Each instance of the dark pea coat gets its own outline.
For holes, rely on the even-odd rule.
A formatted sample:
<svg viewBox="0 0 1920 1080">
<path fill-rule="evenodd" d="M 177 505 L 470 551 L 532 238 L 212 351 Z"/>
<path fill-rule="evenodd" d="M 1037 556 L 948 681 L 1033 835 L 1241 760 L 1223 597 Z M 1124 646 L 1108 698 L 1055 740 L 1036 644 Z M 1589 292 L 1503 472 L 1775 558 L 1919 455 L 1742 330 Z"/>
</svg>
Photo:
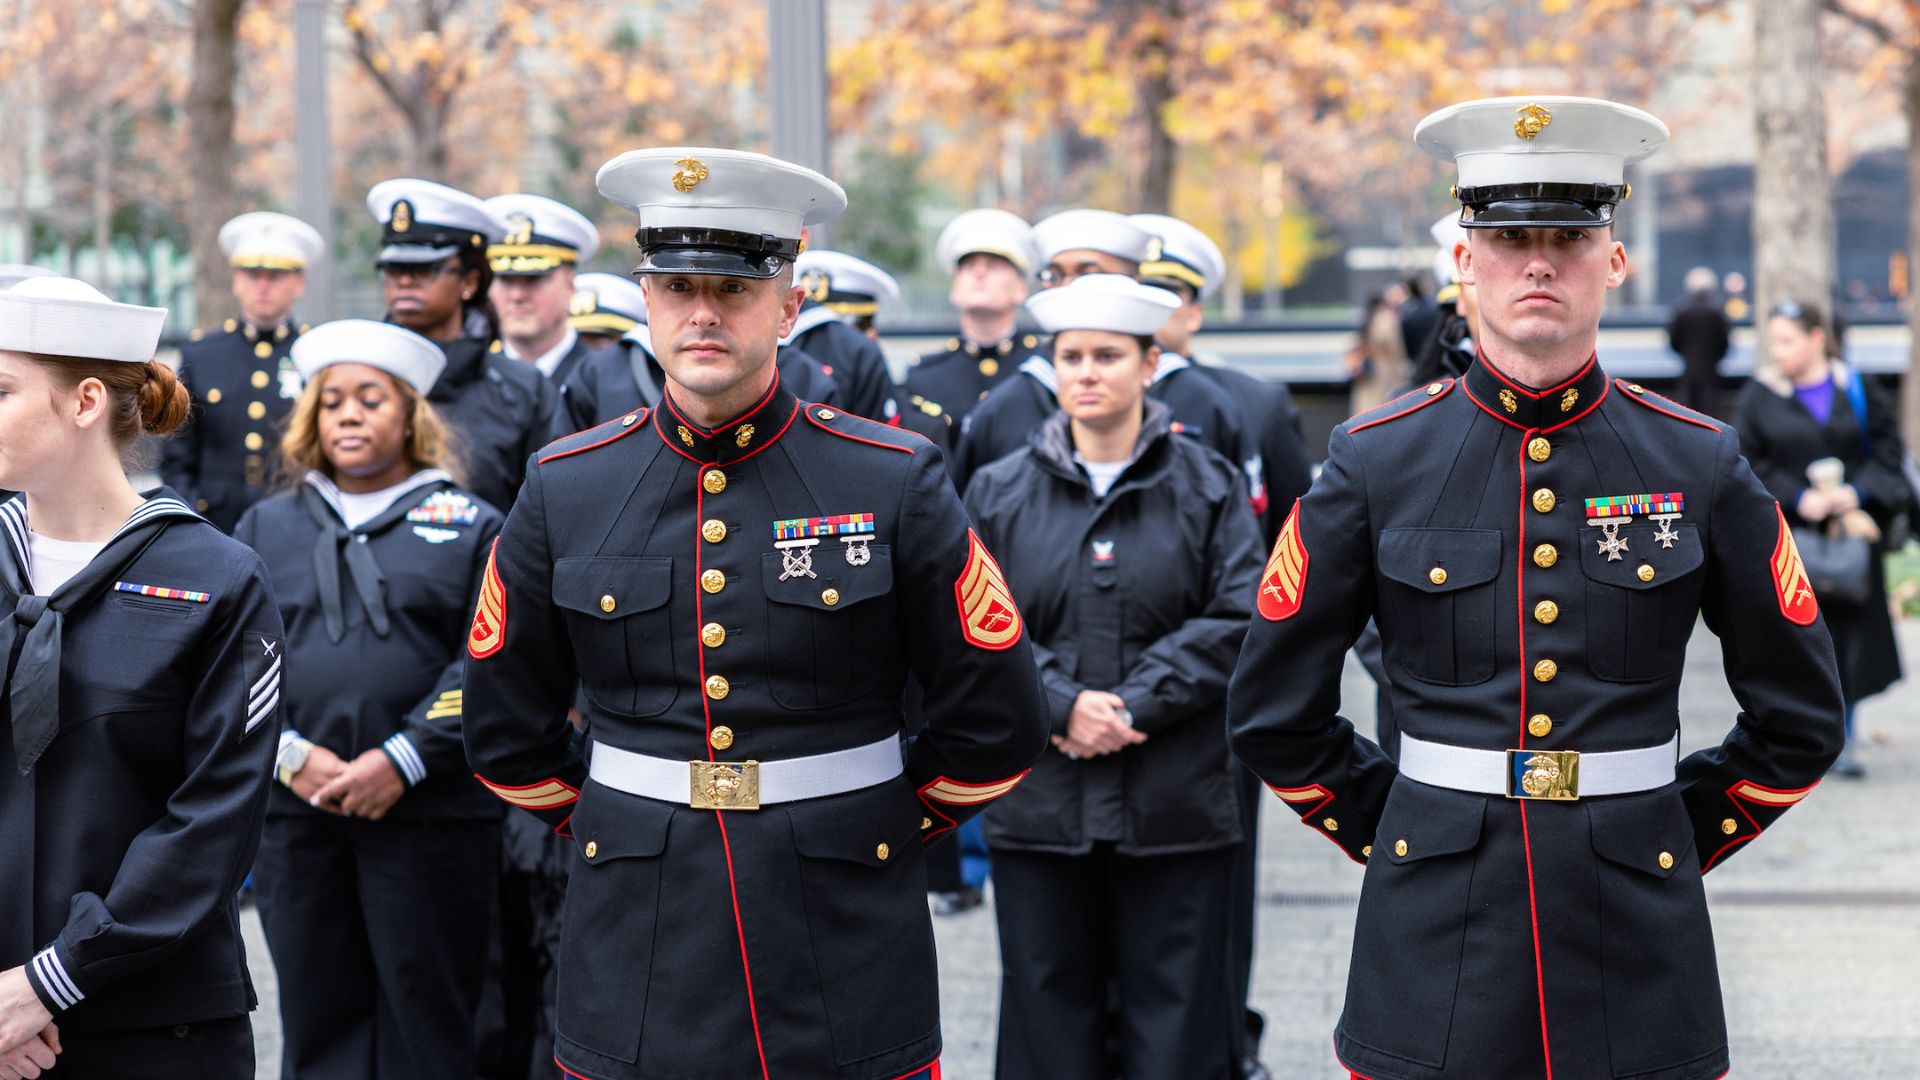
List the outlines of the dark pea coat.
<svg viewBox="0 0 1920 1080">
<path fill-rule="evenodd" d="M 985 346 L 957 337 L 948 339 L 942 351 L 922 355 L 911 362 L 902 384 L 902 392 L 936 405 L 957 424 L 962 423 L 968 413 L 1002 383 L 1015 376 L 1025 361 L 1036 356 L 1045 361 L 1043 339 L 1037 334 L 1018 332 L 1002 341 Z"/>
<path fill-rule="evenodd" d="M 1588 364 L 1561 385 L 1537 392 L 1505 378 L 1482 358 L 1460 379 L 1435 382 L 1340 425 L 1314 488 L 1294 507 L 1270 557 L 1228 704 L 1233 747 L 1304 822 L 1366 867 L 1345 1007 L 1334 1041 L 1342 1063 L 1372 1080 L 1624 1080 L 1713 1080 L 1728 1071 L 1727 1038 L 1701 875 L 1740 850 L 1812 790 L 1842 746 L 1840 697 L 1831 644 L 1779 508 L 1746 465 L 1733 431 Z M 1635 793 L 1561 801 L 1519 799 L 1416 782 L 1338 714 L 1342 657 L 1371 617 L 1377 619 L 1402 743 L 1415 739 L 1527 758 L 1661 747 L 1677 735 L 1679 675 L 1698 616 L 1720 639 L 1739 710 L 1726 741 L 1680 760 L 1674 781 Z M 1667 519 L 1607 517 L 1608 499 L 1659 496 Z"/>
<path fill-rule="evenodd" d="M 457 437 L 468 489 L 491 506 L 511 507 L 520 487 L 527 458 L 550 438 L 557 399 L 554 384 L 531 363 L 507 359 L 498 342 L 479 337 L 465 337 L 438 343 L 447 356 L 447 366 L 427 396 Z"/>
<path fill-rule="evenodd" d="M 192 396 L 193 404 L 188 425 L 162 444 L 161 478 L 218 528 L 230 532 L 243 512 L 269 492 L 281 424 L 301 390 L 301 382 L 288 353 L 303 328 L 287 324 L 266 331 L 233 319 L 211 334 L 198 331 L 182 347 L 178 376 Z"/>
<path fill-rule="evenodd" d="M 488 566 L 468 647 L 465 729 L 470 764 L 493 791 L 573 837 L 578 845 L 564 913 L 558 983 L 558 1060 L 568 1071 L 597 1080 L 676 1080 L 715 1076 L 890 1080 L 928 1066 L 940 1052 L 938 1001 L 922 848 L 1014 787 L 1045 745 L 1046 726 L 1032 652 L 999 568 L 973 531 L 932 444 L 905 431 L 796 399 L 777 378 L 750 412 L 710 431 L 677 412 L 670 399 L 550 445 L 536 459 Z M 925 726 L 904 748 L 904 774 L 853 791 L 748 810 L 699 810 L 591 781 L 570 744 L 566 710 L 581 687 L 592 744 L 673 761 L 776 761 L 866 746 L 902 734 L 902 688 L 910 671 L 926 689 Z M 774 523 L 845 514 L 872 514 L 868 557 L 858 560 L 830 537 L 811 550 L 808 571 L 788 573 Z"/>
</svg>

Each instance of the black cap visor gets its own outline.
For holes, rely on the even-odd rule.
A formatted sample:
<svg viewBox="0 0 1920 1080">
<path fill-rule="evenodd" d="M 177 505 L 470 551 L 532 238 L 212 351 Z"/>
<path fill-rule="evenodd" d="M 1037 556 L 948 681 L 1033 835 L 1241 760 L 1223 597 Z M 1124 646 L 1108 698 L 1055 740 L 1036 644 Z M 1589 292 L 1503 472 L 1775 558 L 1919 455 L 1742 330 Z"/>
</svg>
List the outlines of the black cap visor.
<svg viewBox="0 0 1920 1080">
<path fill-rule="evenodd" d="M 703 228 L 643 228 L 634 234 L 642 256 L 640 264 L 632 271 L 635 275 L 661 273 L 724 276 L 763 280 L 775 278 L 800 251 L 799 239 L 782 239 L 772 235 Z"/>
<path fill-rule="evenodd" d="M 421 265 L 437 263 L 460 253 L 462 249 L 456 245 L 432 245 L 413 243 L 390 243 L 380 251 L 376 258 L 376 265 L 398 264 L 405 265 Z"/>
<path fill-rule="evenodd" d="M 1537 183 L 1496 185 L 1460 189 L 1457 194 L 1464 206 L 1459 225 L 1466 228 L 1591 228 L 1607 226 L 1613 222 L 1615 206 L 1630 190 L 1624 185 L 1572 184 Z"/>
</svg>

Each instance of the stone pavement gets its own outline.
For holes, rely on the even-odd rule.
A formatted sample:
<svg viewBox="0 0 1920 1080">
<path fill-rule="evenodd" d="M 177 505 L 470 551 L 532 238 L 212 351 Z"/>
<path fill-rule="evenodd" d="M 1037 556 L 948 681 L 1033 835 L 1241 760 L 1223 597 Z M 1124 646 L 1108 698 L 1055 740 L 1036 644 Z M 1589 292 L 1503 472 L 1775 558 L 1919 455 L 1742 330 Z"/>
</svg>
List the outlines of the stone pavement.
<svg viewBox="0 0 1920 1080">
<path fill-rule="evenodd" d="M 1861 707 L 1866 781 L 1831 781 L 1707 879 L 1733 1047 L 1733 1080 L 1908 1080 L 1920 1077 L 1920 831 L 1920 693 L 1911 679 Z M 1342 1003 L 1361 869 L 1276 805 L 1264 815 L 1255 1005 L 1269 1017 L 1264 1056 L 1279 1080 L 1348 1080 L 1332 1057 L 1330 1037 Z M 998 975 L 997 945 L 991 908 L 938 920 L 948 1080 L 977 1080 L 991 1076 Z M 1702 626 L 1691 643 L 1682 694 L 1685 751 L 1716 743 L 1730 727 L 1736 706 L 1721 672 L 1717 641 Z M 255 1015 L 263 1080 L 277 1076 L 277 1022 L 271 968 L 249 911 L 249 952 L 261 987 L 262 1009 Z M 1373 725 L 1373 684 L 1350 662 L 1346 686 L 1347 714 L 1366 731 Z M 1910 669 L 1920 658 L 1920 620 L 1900 625 L 1901 649 Z"/>
</svg>

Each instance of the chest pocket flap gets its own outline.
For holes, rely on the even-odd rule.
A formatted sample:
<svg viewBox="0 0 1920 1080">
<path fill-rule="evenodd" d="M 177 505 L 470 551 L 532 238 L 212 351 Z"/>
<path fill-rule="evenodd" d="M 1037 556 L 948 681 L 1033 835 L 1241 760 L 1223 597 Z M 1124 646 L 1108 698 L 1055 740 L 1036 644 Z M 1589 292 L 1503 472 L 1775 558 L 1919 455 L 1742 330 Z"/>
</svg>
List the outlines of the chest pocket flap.
<svg viewBox="0 0 1920 1080">
<path fill-rule="evenodd" d="M 1600 547 L 1601 526 L 1582 525 L 1581 564 L 1585 575 L 1593 581 L 1623 589 L 1642 590 L 1659 588 L 1699 569 L 1704 564 L 1704 549 L 1696 526 L 1690 523 L 1672 522 L 1671 548 L 1656 539 L 1661 531 L 1657 523 L 1636 521 L 1620 527 L 1616 534 L 1628 543 L 1619 559 L 1610 560 Z M 1651 568 L 1650 574 L 1642 570 L 1643 566 Z"/>
<path fill-rule="evenodd" d="M 1503 536 L 1496 530 L 1433 528 L 1397 528 L 1382 531 L 1376 561 L 1382 576 L 1425 593 L 1442 594 L 1486 584 L 1498 576 Z"/>
<path fill-rule="evenodd" d="M 763 575 L 766 597 L 775 603 L 805 607 L 820 612 L 839 612 L 859 603 L 892 593 L 891 551 L 888 545 L 868 543 L 869 560 L 865 565 L 854 566 L 846 562 L 840 541 L 827 539 L 812 549 L 811 567 L 814 577 L 802 573 L 781 579 L 786 563 L 782 551 L 767 552 L 763 556 Z"/>
<path fill-rule="evenodd" d="M 671 594 L 673 559 L 664 557 L 571 557 L 556 560 L 553 571 L 552 596 L 554 603 L 563 609 L 602 620 L 611 621 L 659 608 L 666 604 Z"/>
</svg>

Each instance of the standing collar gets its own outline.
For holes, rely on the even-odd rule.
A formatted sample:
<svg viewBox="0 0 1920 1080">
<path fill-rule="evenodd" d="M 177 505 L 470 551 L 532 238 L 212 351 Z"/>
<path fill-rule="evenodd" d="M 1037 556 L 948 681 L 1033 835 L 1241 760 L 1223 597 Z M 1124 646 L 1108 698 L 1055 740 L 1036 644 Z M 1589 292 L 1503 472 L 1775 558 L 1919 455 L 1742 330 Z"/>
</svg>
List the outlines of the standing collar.
<svg viewBox="0 0 1920 1080">
<path fill-rule="evenodd" d="M 1548 431 L 1567 425 L 1587 415 L 1606 395 L 1609 383 L 1595 356 L 1591 356 L 1575 374 L 1551 387 L 1539 390 L 1527 387 L 1499 370 L 1481 351 L 1464 376 L 1463 383 L 1469 396 L 1486 412 L 1512 426 L 1528 430 Z"/>
<path fill-rule="evenodd" d="M 798 398 L 786 388 L 775 370 L 775 378 L 758 403 L 741 415 L 709 429 L 694 423 L 677 408 L 671 388 L 664 389 L 660 397 L 660 409 L 653 426 L 667 446 L 682 456 L 701 464 L 728 464 L 745 459 L 773 444 L 789 429 L 801 406 Z"/>
</svg>

